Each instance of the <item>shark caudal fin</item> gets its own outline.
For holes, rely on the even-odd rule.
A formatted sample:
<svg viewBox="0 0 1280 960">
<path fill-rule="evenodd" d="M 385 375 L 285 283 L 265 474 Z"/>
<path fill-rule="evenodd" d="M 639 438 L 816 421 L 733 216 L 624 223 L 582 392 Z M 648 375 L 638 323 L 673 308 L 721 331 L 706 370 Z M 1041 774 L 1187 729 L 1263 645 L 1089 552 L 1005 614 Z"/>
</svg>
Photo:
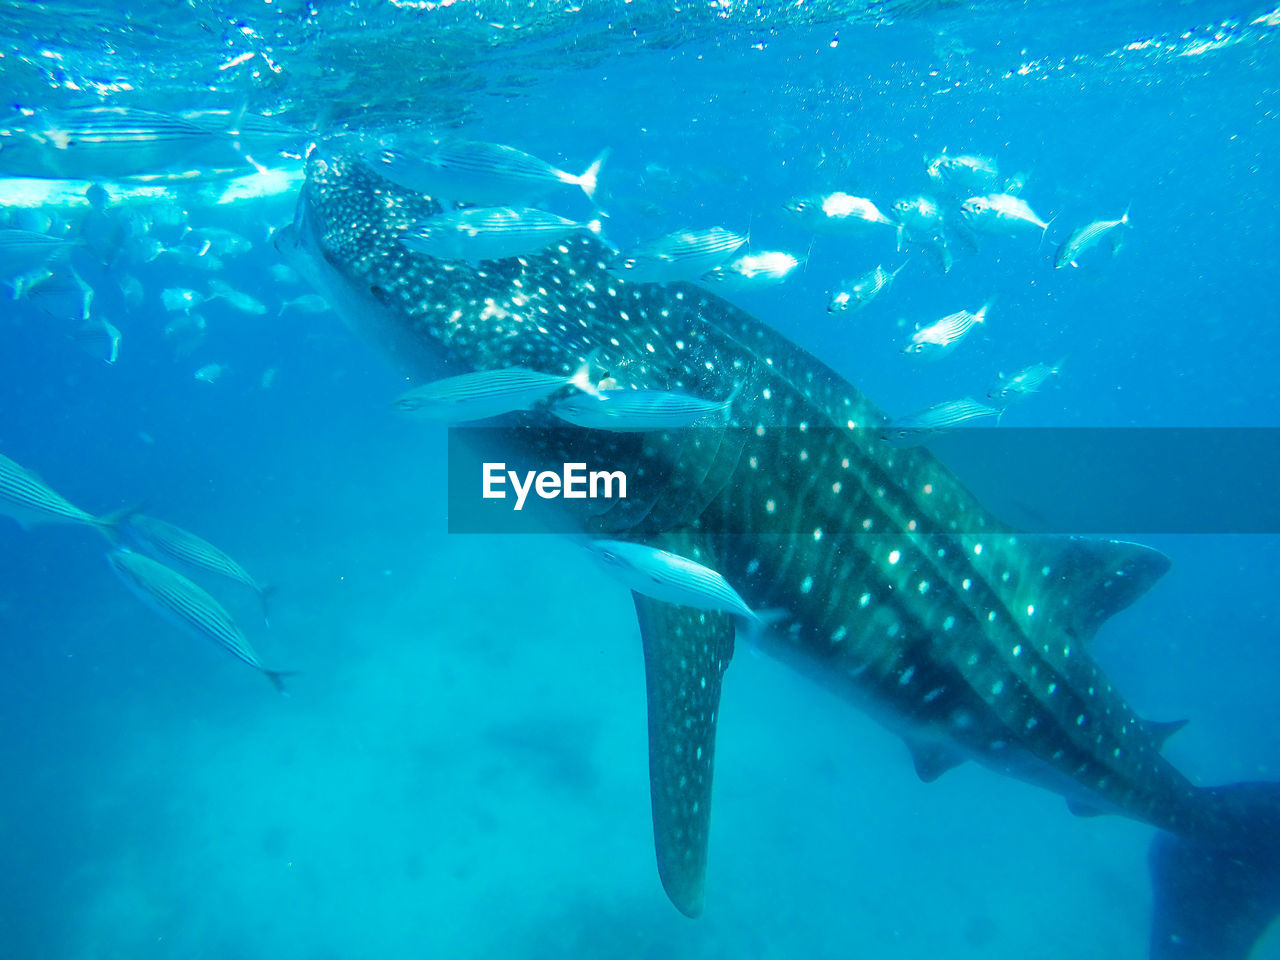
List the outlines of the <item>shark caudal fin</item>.
<svg viewBox="0 0 1280 960">
<path fill-rule="evenodd" d="M 651 798 L 657 865 L 661 882 L 672 903 L 687 917 L 698 917 L 703 907 L 717 715 L 723 674 L 733 654 L 734 624 L 730 615 L 664 603 L 633 592 L 643 641 L 647 691 Z"/>
<path fill-rule="evenodd" d="M 1243 783 L 1205 790 L 1206 801 L 1216 807 L 1223 830 L 1222 839 L 1186 839 L 1162 833 L 1153 842 L 1148 859 L 1154 888 L 1150 960 L 1246 960 L 1255 944 L 1280 913 L 1280 783 Z"/>
</svg>

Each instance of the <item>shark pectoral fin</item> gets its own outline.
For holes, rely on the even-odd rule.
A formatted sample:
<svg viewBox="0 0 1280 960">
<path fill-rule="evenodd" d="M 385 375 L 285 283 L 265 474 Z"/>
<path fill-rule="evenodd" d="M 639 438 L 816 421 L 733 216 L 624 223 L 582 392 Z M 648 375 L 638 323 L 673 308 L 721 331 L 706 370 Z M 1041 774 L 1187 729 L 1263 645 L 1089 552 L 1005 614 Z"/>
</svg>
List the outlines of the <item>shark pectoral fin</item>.
<svg viewBox="0 0 1280 960">
<path fill-rule="evenodd" d="M 909 740 L 906 742 L 911 754 L 916 772 L 922 782 L 932 783 L 948 771 L 962 764 L 965 758 L 957 751 L 942 744 L 923 743 Z"/>
<path fill-rule="evenodd" d="M 1069 812 L 1078 817 L 1088 818 L 1105 815 L 1107 811 L 1097 807 L 1070 799 L 1066 800 Z"/>
<path fill-rule="evenodd" d="M 647 689 L 651 796 L 657 864 L 661 882 L 673 904 L 687 917 L 696 917 L 702 912 L 704 889 L 717 714 L 723 673 L 733 655 L 734 623 L 727 614 L 668 604 L 633 593 L 643 641 Z"/>
</svg>

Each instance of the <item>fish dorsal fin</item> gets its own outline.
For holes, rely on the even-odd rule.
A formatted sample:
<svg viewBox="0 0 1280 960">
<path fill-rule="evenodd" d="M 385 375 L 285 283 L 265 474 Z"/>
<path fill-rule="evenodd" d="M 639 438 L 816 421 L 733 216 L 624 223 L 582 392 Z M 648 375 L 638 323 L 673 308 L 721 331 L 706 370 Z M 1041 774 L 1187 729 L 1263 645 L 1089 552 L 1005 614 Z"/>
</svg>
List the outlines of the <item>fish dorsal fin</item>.
<svg viewBox="0 0 1280 960">
<path fill-rule="evenodd" d="M 661 882 L 673 904 L 687 917 L 698 917 L 703 907 L 717 715 L 723 674 L 733 654 L 734 626 L 729 615 L 668 604 L 633 593 L 643 642 L 647 689 L 651 799 L 657 864 Z"/>
<path fill-rule="evenodd" d="M 957 751 L 943 744 L 925 743 L 907 740 L 907 745 L 912 757 L 916 773 L 922 782 L 930 784 L 950 770 L 964 763 L 964 757 Z"/>
<path fill-rule="evenodd" d="M 1066 631 L 1082 642 L 1092 638 L 1102 623 L 1131 604 L 1149 589 L 1170 567 L 1170 559 L 1155 549 L 1131 542 L 1073 537 L 1037 537 L 1030 554 L 1033 560 L 1030 581 L 1040 581 L 1040 594 L 1051 599 L 1046 611 Z"/>
</svg>

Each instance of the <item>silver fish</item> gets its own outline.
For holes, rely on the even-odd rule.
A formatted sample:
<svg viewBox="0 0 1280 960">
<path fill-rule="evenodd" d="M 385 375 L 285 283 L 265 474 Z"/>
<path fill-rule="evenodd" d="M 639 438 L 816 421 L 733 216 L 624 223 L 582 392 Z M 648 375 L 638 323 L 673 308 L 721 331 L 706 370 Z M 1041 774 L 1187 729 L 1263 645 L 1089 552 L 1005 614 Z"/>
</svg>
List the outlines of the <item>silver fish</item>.
<svg viewBox="0 0 1280 960">
<path fill-rule="evenodd" d="M 14 519 L 24 529 L 40 523 L 67 523 L 89 525 L 108 536 L 127 514 L 127 511 L 101 517 L 95 517 L 66 500 L 43 481 L 25 468 L 0 454 L 0 512 Z"/>
<path fill-rule="evenodd" d="M 78 245 L 78 241 L 22 229 L 0 229 L 0 277 L 8 279 L 66 258 L 74 247 Z"/>
<path fill-rule="evenodd" d="M 220 549 L 191 532 L 162 520 L 141 514 L 134 514 L 129 517 L 127 528 L 149 551 L 179 562 L 193 569 L 205 571 L 244 585 L 258 595 L 266 620 L 267 614 L 267 600 L 272 588 L 261 585 L 236 561 Z"/>
<path fill-rule="evenodd" d="M 97 107 L 38 114 L 0 132 L 0 173 L 20 177 L 91 180 L 121 178 L 155 173 L 187 159 L 217 140 L 217 132 L 168 114 L 130 108 Z"/>
<path fill-rule="evenodd" d="M 12 300 L 21 300 L 27 297 L 32 291 L 36 290 L 55 276 L 55 271 L 46 266 L 42 266 L 10 278 L 6 282 L 11 289 Z"/>
<path fill-rule="evenodd" d="M 703 276 L 701 280 L 723 290 L 738 291 L 754 290 L 778 285 L 784 282 L 801 262 L 793 254 L 780 251 L 767 251 L 756 254 L 744 255 L 727 264 L 717 267 Z"/>
<path fill-rule="evenodd" d="M 936 404 L 916 414 L 893 421 L 881 431 L 881 439 L 896 445 L 911 445 L 926 437 L 958 427 L 976 420 L 994 416 L 999 418 L 1003 410 L 967 398 Z"/>
<path fill-rule="evenodd" d="M 1038 228 L 1042 233 L 1048 229 L 1049 224 L 1037 216 L 1027 202 L 1016 196 L 1005 194 L 987 194 L 989 195 L 971 197 L 962 204 L 961 211 L 967 222 L 976 229 L 989 233 L 1006 234 L 1028 225 Z"/>
<path fill-rule="evenodd" d="M 193 246 L 184 243 L 163 249 L 163 254 L 169 258 L 180 267 L 184 269 L 213 273 L 221 271 L 223 267 L 223 263 L 220 258 L 209 252 L 209 248 L 205 245 Z"/>
<path fill-rule="evenodd" d="M 254 315 L 264 315 L 267 311 L 266 306 L 260 301 L 248 294 L 233 288 L 218 278 L 212 278 L 209 282 L 209 293 L 208 300 L 221 299 L 237 310 Z"/>
<path fill-rule="evenodd" d="M 824 195 L 794 199 L 787 204 L 785 209 L 805 227 L 813 232 L 839 236 L 863 233 L 868 226 L 883 225 L 893 226 L 893 222 L 881 212 L 871 200 L 840 192 Z"/>
<path fill-rule="evenodd" d="M 582 174 L 575 175 L 559 169 L 534 156 L 512 147 L 494 143 L 471 141 L 447 141 L 421 154 L 394 149 L 375 151 L 366 158 L 371 167 L 384 177 L 401 186 L 438 198 L 481 205 L 520 204 L 532 202 L 558 186 L 567 185 L 580 187 L 588 198 L 593 198 L 598 186 L 598 175 L 610 151 L 604 150 Z"/>
<path fill-rule="evenodd" d="M 587 546 L 609 573 L 635 592 L 661 601 L 704 610 L 721 611 L 754 623 L 760 622 L 760 618 L 718 572 L 686 557 L 644 544 L 613 540 L 589 540 Z"/>
<path fill-rule="evenodd" d="M 26 299 L 51 316 L 59 319 L 85 322 L 89 320 L 95 294 L 93 289 L 74 268 L 56 266 L 49 277 L 25 292 Z"/>
<path fill-rule="evenodd" d="M 1068 265 L 1078 267 L 1078 261 L 1082 254 L 1099 245 L 1105 245 L 1112 256 L 1119 250 L 1122 242 L 1124 229 L 1130 225 L 1129 211 L 1127 207 L 1120 219 L 1108 221 L 1096 221 L 1074 231 L 1062 245 L 1056 254 L 1054 266 L 1056 270 Z"/>
<path fill-rule="evenodd" d="M 994 159 L 977 155 L 947 154 L 945 150 L 937 156 L 926 159 L 926 173 L 933 182 L 963 196 L 992 190 L 997 186 L 999 179 L 998 165 Z"/>
<path fill-rule="evenodd" d="M 88 351 L 108 364 L 113 364 L 117 361 L 122 337 L 121 331 L 108 321 L 99 317 L 86 320 L 81 327 L 72 334 L 72 338 Z"/>
<path fill-rule="evenodd" d="M 187 288 L 167 288 L 162 291 L 161 298 L 166 311 L 188 313 L 194 308 L 205 302 L 206 297 L 197 291 Z"/>
<path fill-rule="evenodd" d="M 194 351 L 204 339 L 208 322 L 199 314 L 186 313 L 175 315 L 163 329 L 163 336 L 174 345 L 176 354 L 184 356 Z"/>
<path fill-rule="evenodd" d="M 938 359 L 952 352 L 976 325 L 983 324 L 992 302 L 987 302 L 976 313 L 963 310 L 947 316 L 928 327 L 919 329 L 912 335 L 911 342 L 903 348 L 904 353 L 923 356 L 930 359 Z"/>
<path fill-rule="evenodd" d="M 401 243 L 410 250 L 443 259 L 470 261 L 497 260 L 539 253 L 550 244 L 578 230 L 586 230 L 596 234 L 601 232 L 600 220 L 580 223 L 534 208 L 478 207 L 432 217 L 415 223 L 401 239 Z"/>
<path fill-rule="evenodd" d="M 911 241 L 945 246 L 944 216 L 943 211 L 937 200 L 929 196 L 921 194 L 895 201 L 891 208 L 898 225 L 898 250 L 902 250 L 906 241 Z"/>
<path fill-rule="evenodd" d="M 736 387 L 727 398 L 721 401 L 712 401 L 681 393 L 647 389 L 600 390 L 594 393 L 583 393 L 565 399 L 552 406 L 551 412 L 560 419 L 580 427 L 621 432 L 679 429 L 691 426 L 716 415 L 724 422 L 730 421 L 732 405 L 739 391 Z"/>
<path fill-rule="evenodd" d="M 130 308 L 139 306 L 145 295 L 145 287 L 137 278 L 130 274 L 124 274 L 119 277 L 117 284 L 125 302 Z"/>
<path fill-rule="evenodd" d="M 250 252 L 253 247 L 253 242 L 233 231 L 221 228 L 203 227 L 192 230 L 189 235 L 195 238 L 202 254 L 211 252 L 217 256 L 238 256 Z"/>
<path fill-rule="evenodd" d="M 858 311 L 866 306 L 889 288 L 896 277 L 906 265 L 905 262 L 892 272 L 887 271 L 880 265 L 853 281 L 844 283 L 832 296 L 828 305 L 828 312 Z"/>
<path fill-rule="evenodd" d="M 571 385 L 587 388 L 587 370 L 585 366 L 572 376 L 548 374 L 517 367 L 463 374 L 439 380 L 411 390 L 400 396 L 393 404 L 398 410 L 415 418 L 457 422 L 480 420 L 530 408 L 557 391 Z"/>
<path fill-rule="evenodd" d="M 207 383 L 212 385 L 219 381 L 226 371 L 224 366 L 216 362 L 207 364 L 199 368 L 193 375 L 194 379 L 201 382 Z"/>
<path fill-rule="evenodd" d="M 316 294 L 304 294 L 299 296 L 283 301 L 276 315 L 281 315 L 291 309 L 304 314 L 320 314 L 331 310 L 330 306 L 323 296 Z"/>
<path fill-rule="evenodd" d="M 1025 398 L 1029 394 L 1036 392 L 1052 377 L 1060 375 L 1063 359 L 1053 364 L 1038 362 L 1030 365 L 1010 376 L 1000 375 L 996 384 L 987 393 L 987 398 L 1005 403 Z"/>
<path fill-rule="evenodd" d="M 635 282 L 672 282 L 684 280 L 695 280 L 719 266 L 747 242 L 747 238 L 733 233 L 721 226 L 703 230 L 680 230 L 644 243 L 630 251 L 621 262 L 609 269 L 614 275 Z"/>
<path fill-rule="evenodd" d="M 227 650 L 240 660 L 261 672 L 278 692 L 284 692 L 283 679 L 291 672 L 268 669 L 264 666 L 243 631 L 226 610 L 202 588 L 172 569 L 144 555 L 122 548 L 109 553 L 106 557 L 113 570 L 134 593 L 164 616 L 192 634 L 209 640 Z"/>
</svg>

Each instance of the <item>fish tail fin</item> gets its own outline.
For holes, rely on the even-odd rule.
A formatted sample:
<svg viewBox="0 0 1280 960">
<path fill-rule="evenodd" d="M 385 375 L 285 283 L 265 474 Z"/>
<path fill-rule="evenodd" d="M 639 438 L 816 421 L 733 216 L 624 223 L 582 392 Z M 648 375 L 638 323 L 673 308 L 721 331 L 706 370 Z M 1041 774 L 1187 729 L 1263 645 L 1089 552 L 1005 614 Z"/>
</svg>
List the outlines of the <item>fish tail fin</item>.
<svg viewBox="0 0 1280 960">
<path fill-rule="evenodd" d="M 578 177 L 578 182 L 588 199 L 594 201 L 594 196 L 598 186 L 598 176 L 611 151 L 609 147 L 600 152 L 585 171 Z"/>
<path fill-rule="evenodd" d="M 1219 810 L 1216 819 L 1224 828 L 1222 837 L 1189 839 L 1162 833 L 1155 838 L 1150 849 L 1149 864 L 1155 893 L 1150 940 L 1150 960 L 1246 960 L 1257 941 L 1280 912 L 1280 783 L 1243 783 L 1205 790 L 1206 800 Z"/>
<path fill-rule="evenodd" d="M 1038 252 L 1042 250 L 1047 240 L 1048 231 L 1051 225 L 1055 222 L 1058 217 L 1056 214 L 1046 222 L 1042 228 L 1042 236 L 1038 248 Z"/>
<path fill-rule="evenodd" d="M 94 519 L 93 524 L 112 545 L 119 545 L 123 542 L 120 529 L 130 518 L 143 512 L 143 505 L 134 504 L 108 513 Z"/>
<path fill-rule="evenodd" d="M 620 248 L 612 242 L 605 232 L 603 223 L 601 219 L 597 217 L 583 224 L 583 228 L 598 238 L 612 254 L 617 255 L 621 252 Z M 605 216 L 604 212 L 596 210 L 601 216 Z"/>
<path fill-rule="evenodd" d="M 734 386 L 730 393 L 725 400 L 723 404 L 721 413 L 724 423 L 729 424 L 732 420 L 732 407 L 742 389 L 743 382 L 739 381 Z"/>
<path fill-rule="evenodd" d="M 273 670 L 262 668 L 261 671 L 277 692 L 283 695 L 287 695 L 287 690 L 284 683 L 284 678 L 300 675 L 300 671 L 293 671 Z"/>
<path fill-rule="evenodd" d="M 272 597 L 274 597 L 278 591 L 278 585 L 272 584 L 257 587 L 257 592 L 259 597 L 259 601 L 265 626 L 270 627 L 270 604 Z"/>
<path fill-rule="evenodd" d="M 775 627 L 791 618 L 792 614 L 784 608 L 765 608 L 753 611 L 751 617 L 735 617 L 735 623 L 738 628 L 737 636 L 747 643 L 750 648 L 757 651 L 761 649 L 764 639 Z"/>
<path fill-rule="evenodd" d="M 601 348 L 595 347 L 586 357 L 569 380 L 569 384 L 583 392 L 594 395 L 598 395 L 597 379 L 594 374 L 595 367 L 603 367 L 600 361 Z M 609 370 L 605 367 L 603 372 L 607 374 Z"/>
<path fill-rule="evenodd" d="M 985 323 L 985 319 L 987 314 L 997 301 L 998 297 L 994 295 L 984 303 L 974 315 L 977 323 Z"/>
<path fill-rule="evenodd" d="M 1132 205 L 1130 202 L 1126 207 L 1120 219 L 1120 223 L 1127 226 L 1130 224 L 1130 214 Z"/>
</svg>

